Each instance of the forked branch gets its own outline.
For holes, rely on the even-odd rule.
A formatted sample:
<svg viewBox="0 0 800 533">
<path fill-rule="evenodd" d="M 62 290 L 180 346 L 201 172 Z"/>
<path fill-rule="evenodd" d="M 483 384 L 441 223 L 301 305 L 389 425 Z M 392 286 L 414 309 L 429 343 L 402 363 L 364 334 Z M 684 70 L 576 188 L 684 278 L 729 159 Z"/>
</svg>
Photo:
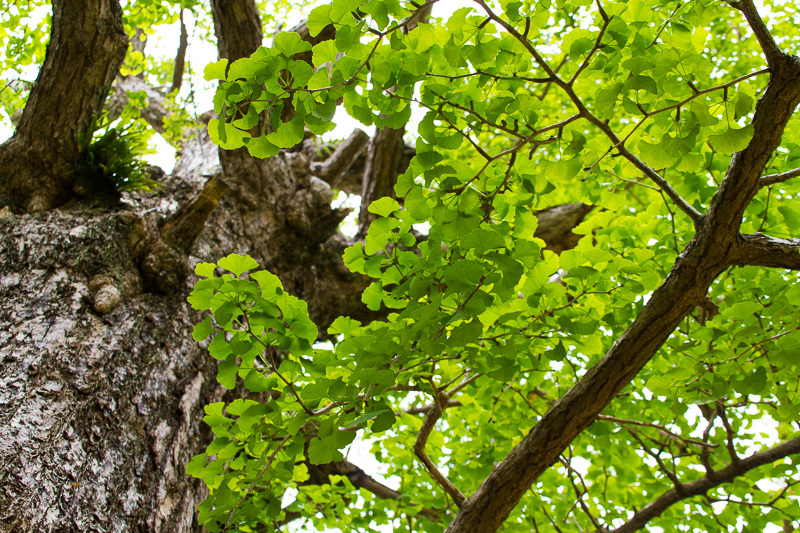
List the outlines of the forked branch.
<svg viewBox="0 0 800 533">
<path fill-rule="evenodd" d="M 609 533 L 630 533 L 641 529 L 651 520 L 657 517 L 672 505 L 685 499 L 704 494 L 708 491 L 716 487 L 729 482 L 751 470 L 793 455 L 800 454 L 800 437 L 796 437 L 773 448 L 752 455 L 719 470 L 711 471 L 701 478 L 687 483 L 681 483 L 680 488 L 676 487 L 665 492 L 655 500 L 640 510 L 634 513 L 633 517 L 620 527 L 609 531 Z"/>
<path fill-rule="evenodd" d="M 428 456 L 425 451 L 425 447 L 427 440 L 435 425 L 441 416 L 443 409 L 442 405 L 447 403 L 448 400 L 447 395 L 437 390 L 434 391 L 435 397 L 434 408 L 429 410 L 426 415 L 419 433 L 414 445 L 414 451 L 417 456 L 437 483 L 451 496 L 458 507 L 462 506 L 466 499 L 459 489 L 442 474 Z"/>
</svg>

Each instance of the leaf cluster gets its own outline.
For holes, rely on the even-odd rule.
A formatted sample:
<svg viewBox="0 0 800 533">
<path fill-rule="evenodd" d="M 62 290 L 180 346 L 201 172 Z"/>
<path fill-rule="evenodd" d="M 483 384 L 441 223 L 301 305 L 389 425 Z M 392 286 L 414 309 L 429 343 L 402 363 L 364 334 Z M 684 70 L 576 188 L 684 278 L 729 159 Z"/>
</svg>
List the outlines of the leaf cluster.
<svg viewBox="0 0 800 533">
<path fill-rule="evenodd" d="M 76 168 L 76 191 L 80 196 L 118 199 L 123 192 L 146 191 L 153 191 L 159 184 L 151 178 L 150 166 L 141 158 L 151 152 L 147 143 L 152 134 L 142 120 L 129 120 L 125 124 L 111 125 L 106 114 L 93 121 L 90 135 L 79 136 L 80 153 Z M 124 116 L 121 122 L 126 121 Z"/>
</svg>

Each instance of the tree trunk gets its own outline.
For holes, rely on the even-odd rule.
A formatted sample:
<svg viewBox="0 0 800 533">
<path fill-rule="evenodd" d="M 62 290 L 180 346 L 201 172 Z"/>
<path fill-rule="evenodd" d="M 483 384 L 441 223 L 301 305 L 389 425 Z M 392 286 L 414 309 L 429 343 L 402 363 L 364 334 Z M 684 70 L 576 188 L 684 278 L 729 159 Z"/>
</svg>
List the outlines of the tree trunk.
<svg viewBox="0 0 800 533">
<path fill-rule="evenodd" d="M 73 196 L 74 166 L 79 154 L 78 137 L 90 135 L 93 120 L 101 110 L 106 96 L 124 58 L 129 41 L 122 25 L 122 13 L 118 0 L 53 0 L 52 29 L 44 61 L 30 95 L 14 137 L 0 147 L 0 185 L 14 208 L 29 212 L 44 211 L 63 204 Z"/>
</svg>

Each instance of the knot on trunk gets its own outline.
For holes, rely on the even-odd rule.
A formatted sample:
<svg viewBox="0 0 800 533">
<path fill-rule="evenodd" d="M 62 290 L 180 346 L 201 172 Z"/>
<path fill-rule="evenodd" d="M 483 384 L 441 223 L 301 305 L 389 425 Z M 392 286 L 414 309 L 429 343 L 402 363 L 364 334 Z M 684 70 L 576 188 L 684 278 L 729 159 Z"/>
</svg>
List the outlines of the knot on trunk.
<svg viewBox="0 0 800 533">
<path fill-rule="evenodd" d="M 352 210 L 348 208 L 331 209 L 331 203 L 334 197 L 333 191 L 327 183 L 316 177 L 312 176 L 309 180 L 309 186 L 297 191 L 286 203 L 285 214 L 288 224 L 299 234 L 305 237 L 310 238 L 318 242 L 323 242 L 336 232 L 339 224 Z"/>
</svg>

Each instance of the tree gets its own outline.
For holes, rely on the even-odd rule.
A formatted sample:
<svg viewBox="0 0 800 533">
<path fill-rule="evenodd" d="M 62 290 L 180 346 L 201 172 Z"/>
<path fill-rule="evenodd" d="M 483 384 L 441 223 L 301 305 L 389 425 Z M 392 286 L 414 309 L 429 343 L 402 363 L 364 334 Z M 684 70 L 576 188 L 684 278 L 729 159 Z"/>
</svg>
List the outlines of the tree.
<svg viewBox="0 0 800 533">
<path fill-rule="evenodd" d="M 312 10 L 306 23 L 276 36 L 266 48 L 255 1 L 210 3 L 221 58 L 204 72 L 221 83 L 206 135 L 173 134 L 184 155 L 164 188 L 119 205 L 80 189 L 82 145 L 119 61 L 81 46 L 69 57 L 58 56 L 67 20 L 78 37 L 110 34 L 124 22 L 129 36 L 146 21 L 177 17 L 177 8 L 151 2 L 121 10 L 115 0 L 102 0 L 95 9 L 109 17 L 78 17 L 94 3 L 54 2 L 50 45 L 15 137 L 0 148 L 3 209 L 3 327 L 2 523 L 7 528 L 191 530 L 201 521 L 209 530 L 269 530 L 303 519 L 306 527 L 372 528 L 377 523 L 413 531 L 632 531 L 644 528 L 716 530 L 798 528 L 798 336 L 797 289 L 798 250 L 796 105 L 800 99 L 800 61 L 793 55 L 798 9 L 788 2 L 764 2 L 765 23 L 752 1 L 484 3 L 426 22 L 431 5 L 337 0 Z M 356 119 L 379 129 L 371 141 L 358 132 L 324 156 L 313 137 L 325 132 L 339 103 Z M 357 434 L 372 436 L 374 454 L 401 483 L 397 491 L 370 477 L 341 454 Z M 331 187 L 363 194 L 356 241 L 336 231 L 346 212 L 331 208 Z M 155 127 L 179 123 L 180 111 L 147 85 L 149 100 L 141 114 Z M 84 95 L 59 122 L 34 97 L 50 103 L 79 89 Z M 397 142 L 414 108 L 424 109 L 413 149 Z M 51 81 L 74 62 L 87 68 L 75 88 Z M 203 178 L 211 140 L 220 146 L 220 173 Z M 184 475 L 184 464 L 211 442 L 186 468 L 211 490 L 192 519 L 204 488 Z M 123 88 L 147 83 L 117 76 L 116 106 L 125 101 Z M 188 264 L 201 276 L 186 304 Z M 45 154 L 56 163 L 31 168 Z M 284 509 L 287 489 L 297 498 Z"/>
</svg>

